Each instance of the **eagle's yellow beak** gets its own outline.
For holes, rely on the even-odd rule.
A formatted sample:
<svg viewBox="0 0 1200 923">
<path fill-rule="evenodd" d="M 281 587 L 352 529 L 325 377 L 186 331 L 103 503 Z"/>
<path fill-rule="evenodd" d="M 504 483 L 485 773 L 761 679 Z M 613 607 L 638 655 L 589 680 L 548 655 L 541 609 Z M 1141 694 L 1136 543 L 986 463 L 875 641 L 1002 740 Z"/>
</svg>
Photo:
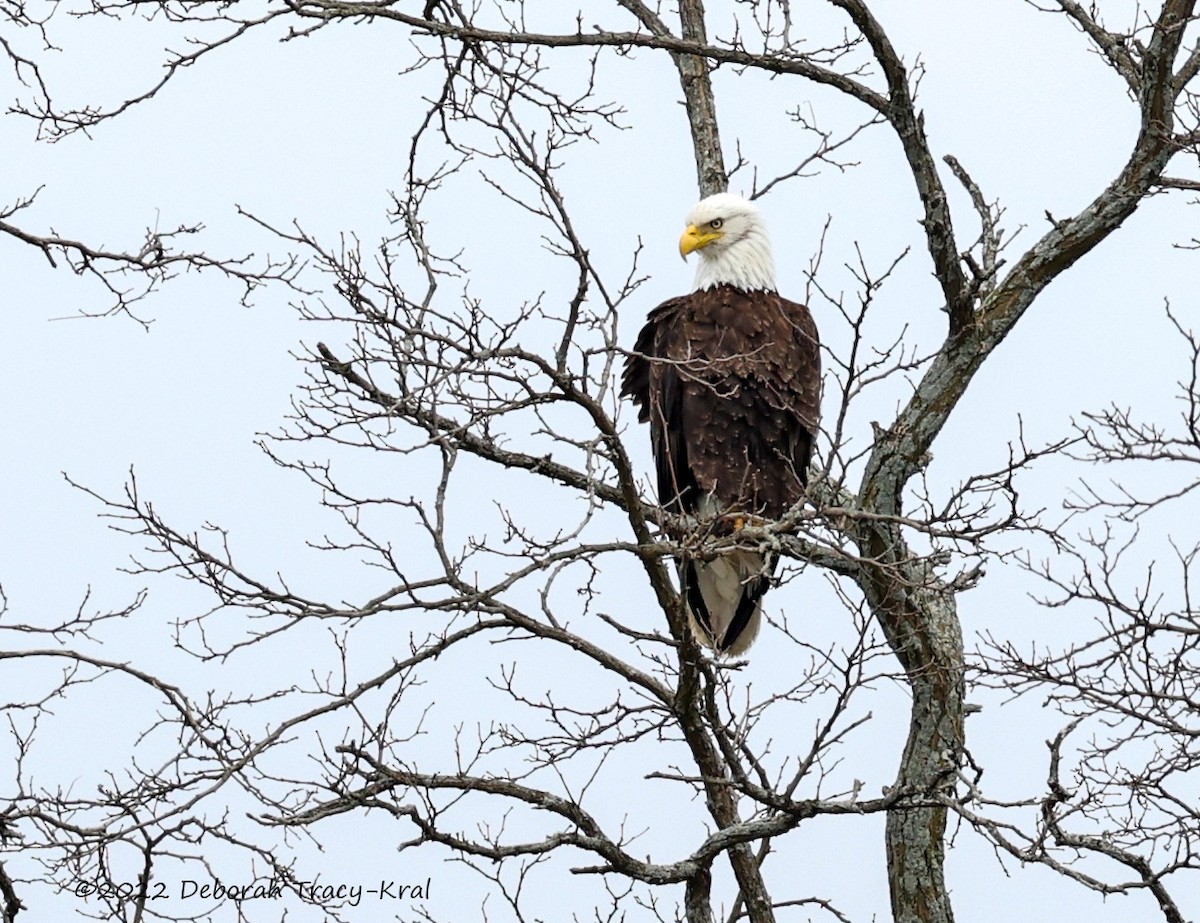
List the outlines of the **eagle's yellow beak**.
<svg viewBox="0 0 1200 923">
<path fill-rule="evenodd" d="M 679 248 L 681 256 L 685 259 L 691 252 L 704 247 L 723 236 L 723 231 L 701 231 L 696 225 L 690 225 L 680 239 Z"/>
</svg>

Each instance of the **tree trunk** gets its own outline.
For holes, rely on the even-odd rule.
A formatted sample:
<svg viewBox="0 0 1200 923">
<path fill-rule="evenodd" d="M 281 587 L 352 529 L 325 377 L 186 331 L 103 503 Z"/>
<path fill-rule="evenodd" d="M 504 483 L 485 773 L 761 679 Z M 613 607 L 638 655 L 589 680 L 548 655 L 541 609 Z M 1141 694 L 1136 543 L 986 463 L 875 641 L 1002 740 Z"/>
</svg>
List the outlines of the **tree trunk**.
<svg viewBox="0 0 1200 923">
<path fill-rule="evenodd" d="M 912 627 L 905 619 L 899 627 L 908 635 L 902 645 L 919 654 L 919 662 L 905 665 L 912 695 L 910 727 L 895 785 L 899 791 L 912 793 L 911 802 L 924 802 L 931 795 L 953 789 L 964 744 L 964 664 L 962 634 L 952 593 L 926 590 L 917 594 L 923 604 Z M 954 918 L 944 875 L 947 808 L 939 806 L 905 807 L 910 799 L 903 799 L 887 815 L 886 842 L 892 910 L 895 923 L 952 923 Z M 899 654 L 898 638 L 892 641 Z"/>
<path fill-rule="evenodd" d="M 894 789 L 900 798 L 887 814 L 886 849 L 892 910 L 895 923 L 953 923 L 954 918 L 944 874 L 947 808 L 930 803 L 939 795 L 953 790 L 965 743 L 964 713 L 965 677 L 963 642 L 953 589 L 938 578 L 931 565 L 915 556 L 904 541 L 897 524 L 873 518 L 858 524 L 859 545 L 867 562 L 862 571 L 861 587 L 906 675 L 912 695 L 910 726 Z M 875 455 L 859 501 L 861 508 L 898 516 L 903 477 L 893 480 L 885 475 L 887 471 L 910 466 L 885 448 L 890 445 L 890 433 L 879 443 L 885 449 Z"/>
</svg>

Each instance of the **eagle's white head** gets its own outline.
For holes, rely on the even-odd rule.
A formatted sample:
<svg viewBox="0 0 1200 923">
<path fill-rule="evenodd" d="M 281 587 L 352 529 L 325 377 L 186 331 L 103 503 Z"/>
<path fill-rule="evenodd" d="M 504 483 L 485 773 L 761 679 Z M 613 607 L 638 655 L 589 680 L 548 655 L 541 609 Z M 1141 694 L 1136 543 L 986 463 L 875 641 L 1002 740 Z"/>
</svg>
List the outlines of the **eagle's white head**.
<svg viewBox="0 0 1200 923">
<path fill-rule="evenodd" d="M 692 291 L 700 291 L 719 285 L 729 285 L 741 291 L 777 291 L 774 262 L 764 222 L 757 207 L 739 196 L 728 193 L 720 193 L 701 200 L 686 216 L 687 228 L 680 240 L 680 253 L 685 258 L 694 251 L 699 251 L 700 261 Z"/>
</svg>

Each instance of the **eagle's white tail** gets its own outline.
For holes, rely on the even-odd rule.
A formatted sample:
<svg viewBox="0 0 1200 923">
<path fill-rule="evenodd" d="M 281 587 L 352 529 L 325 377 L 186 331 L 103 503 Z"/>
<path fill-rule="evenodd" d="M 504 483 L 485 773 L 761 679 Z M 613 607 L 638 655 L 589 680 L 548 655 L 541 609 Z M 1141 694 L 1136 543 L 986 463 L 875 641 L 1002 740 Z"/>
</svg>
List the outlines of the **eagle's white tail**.
<svg viewBox="0 0 1200 923">
<path fill-rule="evenodd" d="M 748 649 L 757 636 L 761 621 L 762 598 L 768 588 L 773 562 L 757 552 L 737 550 L 707 562 L 689 561 L 681 566 L 681 580 L 693 630 L 700 642 L 720 654 L 740 655 Z"/>
</svg>

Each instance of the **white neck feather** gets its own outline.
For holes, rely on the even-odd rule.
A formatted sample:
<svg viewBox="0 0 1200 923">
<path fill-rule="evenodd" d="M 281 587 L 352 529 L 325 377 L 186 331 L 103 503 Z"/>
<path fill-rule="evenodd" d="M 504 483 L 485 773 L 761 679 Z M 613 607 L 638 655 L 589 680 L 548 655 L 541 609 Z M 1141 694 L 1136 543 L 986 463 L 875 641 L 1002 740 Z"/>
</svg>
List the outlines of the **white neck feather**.
<svg viewBox="0 0 1200 923">
<path fill-rule="evenodd" d="M 769 241 L 762 226 L 752 226 L 742 238 L 722 246 L 724 240 L 699 250 L 700 260 L 692 291 L 701 291 L 720 285 L 728 285 L 742 291 L 777 291 L 775 266 Z"/>
</svg>

